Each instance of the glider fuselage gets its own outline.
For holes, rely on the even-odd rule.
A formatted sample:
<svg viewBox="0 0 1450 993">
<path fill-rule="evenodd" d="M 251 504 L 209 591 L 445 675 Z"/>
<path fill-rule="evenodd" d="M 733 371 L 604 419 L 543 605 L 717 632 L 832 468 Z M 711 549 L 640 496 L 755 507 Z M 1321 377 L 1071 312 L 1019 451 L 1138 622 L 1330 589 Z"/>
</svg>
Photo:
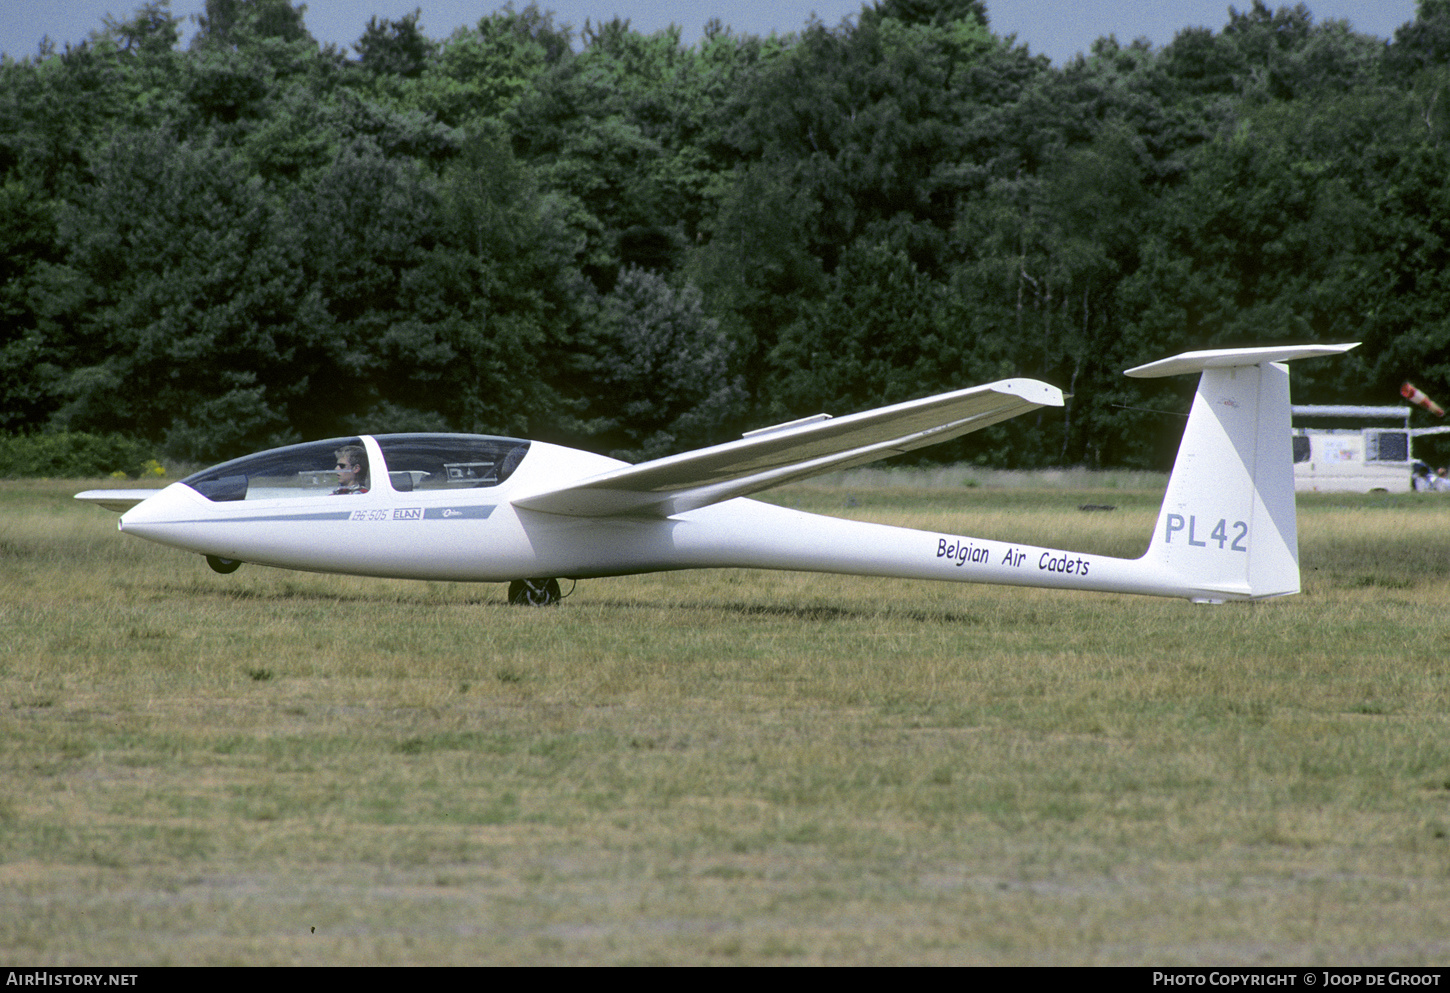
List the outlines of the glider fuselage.
<svg viewBox="0 0 1450 993">
<path fill-rule="evenodd" d="M 1014 543 L 833 518 L 740 497 L 666 518 L 619 516 L 585 518 L 518 508 L 513 502 L 571 479 L 590 477 L 625 463 L 553 445 L 534 442 L 510 478 L 493 485 L 439 489 L 393 489 L 394 472 L 374 472 L 379 483 L 364 493 L 337 494 L 327 487 L 254 487 L 244 499 L 213 501 L 187 483 L 176 483 L 124 514 L 121 531 L 206 556 L 298 570 L 446 581 L 507 581 L 520 576 L 543 575 L 577 579 L 702 567 L 783 569 L 886 577 L 1163 593 L 1162 579 L 1145 578 L 1134 561 Z M 384 452 L 376 438 L 364 438 L 318 443 L 324 453 L 345 441 L 366 446 L 373 466 L 383 466 Z M 1175 587 L 1185 597 L 1196 591 Z"/>
</svg>

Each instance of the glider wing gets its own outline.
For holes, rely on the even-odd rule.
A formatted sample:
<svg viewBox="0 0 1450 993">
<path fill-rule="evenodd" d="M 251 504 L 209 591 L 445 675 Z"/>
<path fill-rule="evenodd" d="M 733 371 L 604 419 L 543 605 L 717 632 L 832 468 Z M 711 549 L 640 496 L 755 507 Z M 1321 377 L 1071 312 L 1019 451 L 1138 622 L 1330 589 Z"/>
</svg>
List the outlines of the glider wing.
<svg viewBox="0 0 1450 993">
<path fill-rule="evenodd" d="M 113 490 L 89 490 L 75 495 L 75 499 L 97 505 L 105 509 L 117 512 L 124 512 L 162 491 L 155 489 L 115 489 Z"/>
<path fill-rule="evenodd" d="M 834 418 L 822 415 L 748 433 L 740 440 L 614 470 L 569 486 L 519 497 L 514 505 L 525 509 L 589 517 L 624 515 L 665 517 L 823 473 L 854 467 L 923 447 L 944 442 L 1043 406 L 1063 406 L 1061 390 L 1036 380 L 1012 379 Z"/>
</svg>

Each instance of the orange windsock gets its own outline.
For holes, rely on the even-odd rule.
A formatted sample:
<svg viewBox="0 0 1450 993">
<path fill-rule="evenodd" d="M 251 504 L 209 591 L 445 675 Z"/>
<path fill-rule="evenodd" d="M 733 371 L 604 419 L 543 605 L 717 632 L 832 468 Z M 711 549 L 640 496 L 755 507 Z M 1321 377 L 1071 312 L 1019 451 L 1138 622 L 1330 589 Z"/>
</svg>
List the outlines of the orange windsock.
<svg viewBox="0 0 1450 993">
<path fill-rule="evenodd" d="M 1446 411 L 1411 383 L 1406 380 L 1400 390 L 1402 396 L 1412 403 L 1422 407 L 1438 417 L 1443 416 Z"/>
</svg>

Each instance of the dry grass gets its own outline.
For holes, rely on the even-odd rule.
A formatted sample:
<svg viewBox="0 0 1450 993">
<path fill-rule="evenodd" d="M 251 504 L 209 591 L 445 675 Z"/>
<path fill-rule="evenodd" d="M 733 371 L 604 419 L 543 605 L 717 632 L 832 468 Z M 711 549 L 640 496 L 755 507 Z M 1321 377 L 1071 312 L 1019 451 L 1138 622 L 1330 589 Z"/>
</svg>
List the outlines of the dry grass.
<svg viewBox="0 0 1450 993">
<path fill-rule="evenodd" d="M 112 515 L 69 504 L 70 484 L 2 484 L 0 494 L 0 953 L 13 962 L 66 964 L 865 963 L 1442 964 L 1450 958 L 1450 641 L 1445 504 L 1422 497 L 1301 500 L 1304 596 L 1215 608 L 1141 598 L 754 572 L 701 572 L 587 582 L 557 610 L 507 608 L 501 588 L 318 577 L 252 568 L 219 578 L 195 558 L 115 535 Z M 1140 552 L 1158 502 L 1152 489 L 1092 490 L 1075 480 L 1052 488 L 829 486 L 784 492 L 785 503 L 864 518 L 1130 555 Z M 1113 513 L 1081 514 L 1080 503 L 1118 505 Z"/>
</svg>

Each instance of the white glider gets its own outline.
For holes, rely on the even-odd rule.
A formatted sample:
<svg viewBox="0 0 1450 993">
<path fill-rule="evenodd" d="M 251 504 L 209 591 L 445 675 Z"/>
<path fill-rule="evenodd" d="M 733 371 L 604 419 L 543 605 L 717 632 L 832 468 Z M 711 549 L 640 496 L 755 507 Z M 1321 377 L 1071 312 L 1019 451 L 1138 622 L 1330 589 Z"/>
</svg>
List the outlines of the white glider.
<svg viewBox="0 0 1450 993">
<path fill-rule="evenodd" d="M 1199 350 L 1128 370 L 1136 378 L 1201 373 L 1198 388 L 1149 549 L 1135 560 L 831 518 L 760 503 L 746 495 L 828 471 L 849 468 L 958 437 L 1034 409 L 1064 404 L 1060 390 L 1032 379 L 1012 379 L 836 418 L 820 415 L 748 433 L 737 441 L 634 465 L 550 444 L 476 435 L 405 434 L 333 439 L 265 451 L 204 470 L 161 490 L 93 490 L 75 497 L 122 513 L 120 531 L 203 555 L 221 573 L 246 562 L 299 570 L 417 579 L 509 582 L 512 602 L 543 604 L 559 599 L 558 577 L 576 579 L 690 568 L 765 568 L 1159 595 L 1201 601 L 1256 600 L 1300 591 L 1290 436 L 1288 360 L 1346 353 L 1354 344 Z"/>
</svg>

